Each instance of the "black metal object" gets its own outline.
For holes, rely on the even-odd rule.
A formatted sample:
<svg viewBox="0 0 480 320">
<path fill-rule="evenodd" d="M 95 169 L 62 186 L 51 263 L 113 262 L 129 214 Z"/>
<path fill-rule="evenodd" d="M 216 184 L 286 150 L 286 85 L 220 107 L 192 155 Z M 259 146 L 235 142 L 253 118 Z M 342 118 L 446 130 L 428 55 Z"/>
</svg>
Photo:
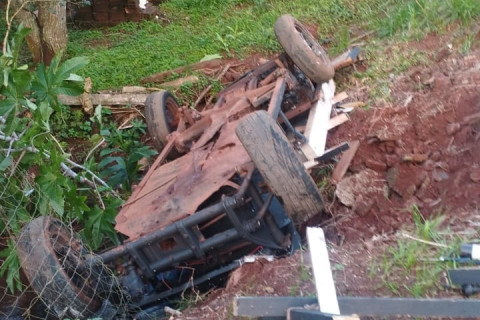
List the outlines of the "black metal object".
<svg viewBox="0 0 480 320">
<path fill-rule="evenodd" d="M 356 314 L 362 316 L 384 316 L 407 315 L 413 317 L 480 317 L 480 300 L 468 299 L 426 299 L 404 298 L 385 298 L 363 297 L 338 297 L 338 301 L 341 314 L 346 315 Z M 287 309 L 297 307 L 303 308 L 306 305 L 316 304 L 318 300 L 314 297 L 239 297 L 235 299 L 234 310 L 235 315 L 250 317 L 283 317 L 283 320 L 287 313 Z M 317 311 L 316 315 L 325 315 Z"/>
<path fill-rule="evenodd" d="M 324 161 L 329 160 L 342 152 L 348 150 L 350 147 L 348 142 L 345 142 L 325 151 L 322 155 L 314 159 L 318 162 L 320 161 Z"/>
<path fill-rule="evenodd" d="M 480 285 L 480 268 L 460 268 L 456 269 L 451 269 L 447 270 L 447 274 L 450 281 L 453 285 L 458 285 L 460 286 L 468 284 L 476 285 Z"/>
<path fill-rule="evenodd" d="M 294 136 L 296 141 L 300 144 L 306 143 L 308 140 L 305 136 L 294 128 L 290 121 L 286 116 L 284 112 L 280 110 L 279 115 L 289 131 L 293 133 Z"/>
<path fill-rule="evenodd" d="M 125 271 L 120 277 L 122 283 L 132 297 L 132 303 L 141 308 L 153 304 L 172 295 L 178 294 L 187 289 L 240 266 L 238 261 L 225 265 L 226 261 L 219 259 L 224 253 L 228 254 L 227 261 L 236 258 L 229 252 L 250 245 L 256 245 L 276 249 L 287 249 L 281 244 L 286 243 L 285 236 L 292 233 L 292 229 L 283 223 L 278 225 L 278 217 L 274 219 L 269 210 L 273 197 L 260 194 L 256 186 L 258 180 L 253 181 L 254 166 L 251 166 L 243 178 L 237 177 L 242 182 L 239 188 L 233 196 L 222 196 L 218 202 L 197 212 L 189 217 L 173 223 L 160 230 L 153 232 L 105 252 L 99 256 L 103 263 L 113 265 L 121 263 Z M 164 275 L 171 271 L 186 270 L 194 270 L 187 265 L 193 261 L 198 265 L 208 264 L 195 272 L 195 278 L 191 281 L 192 275 L 178 276 L 168 284 L 164 281 Z M 200 226 L 209 225 L 211 221 L 222 221 L 220 230 L 206 233 L 200 230 Z"/>
<path fill-rule="evenodd" d="M 238 260 L 226 266 L 217 269 L 193 280 L 194 281 L 188 281 L 181 285 L 171 289 L 164 291 L 160 293 L 146 296 L 136 305 L 133 307 L 150 305 L 154 303 L 158 302 L 168 297 L 173 295 L 178 294 L 188 289 L 198 285 L 213 278 L 231 271 L 237 268 L 242 264 Z"/>
</svg>

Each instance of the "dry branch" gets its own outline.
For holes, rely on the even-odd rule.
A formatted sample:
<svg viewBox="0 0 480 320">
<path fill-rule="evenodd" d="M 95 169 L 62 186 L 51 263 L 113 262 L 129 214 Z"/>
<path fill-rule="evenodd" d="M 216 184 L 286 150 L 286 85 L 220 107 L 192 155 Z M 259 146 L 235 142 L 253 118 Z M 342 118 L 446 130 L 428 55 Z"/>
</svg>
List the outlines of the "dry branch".
<svg viewBox="0 0 480 320">
<path fill-rule="evenodd" d="M 216 59 L 214 60 L 204 61 L 185 66 L 180 67 L 175 69 L 162 72 L 146 77 L 142 78 L 140 82 L 143 83 L 161 83 L 165 81 L 165 79 L 175 74 L 179 74 L 184 72 L 188 70 L 192 70 L 192 71 L 201 69 L 210 68 L 217 68 L 222 65 L 224 61 L 220 59 Z"/>
</svg>

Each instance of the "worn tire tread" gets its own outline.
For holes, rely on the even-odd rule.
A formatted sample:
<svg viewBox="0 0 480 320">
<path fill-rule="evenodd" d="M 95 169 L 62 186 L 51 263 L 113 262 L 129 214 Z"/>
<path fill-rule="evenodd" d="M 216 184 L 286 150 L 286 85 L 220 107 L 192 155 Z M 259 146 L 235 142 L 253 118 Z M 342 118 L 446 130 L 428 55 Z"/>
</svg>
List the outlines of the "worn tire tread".
<svg viewBox="0 0 480 320">
<path fill-rule="evenodd" d="M 323 211 L 324 207 L 321 195 L 314 181 L 306 170 L 281 129 L 273 119 L 264 111 L 259 111 L 248 115 L 240 122 L 236 129 L 236 133 L 256 167 L 276 196 L 280 198 L 286 211 L 296 226 L 300 225 L 315 215 Z"/>
<path fill-rule="evenodd" d="M 295 64 L 309 79 L 318 84 L 328 81 L 333 78 L 335 71 L 326 52 L 310 33 L 303 25 L 290 15 L 286 14 L 279 17 L 275 23 L 274 30 L 277 39 L 285 51 Z M 308 38 L 320 55 L 315 52 L 305 41 L 304 37 Z"/>
</svg>

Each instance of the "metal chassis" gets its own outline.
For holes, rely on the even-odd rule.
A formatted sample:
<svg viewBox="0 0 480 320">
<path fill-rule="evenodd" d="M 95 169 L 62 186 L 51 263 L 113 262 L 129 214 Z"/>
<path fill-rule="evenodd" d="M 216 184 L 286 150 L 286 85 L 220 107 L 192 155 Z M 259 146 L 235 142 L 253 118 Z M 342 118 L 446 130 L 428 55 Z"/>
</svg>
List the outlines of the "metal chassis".
<svg viewBox="0 0 480 320">
<path fill-rule="evenodd" d="M 286 235 L 276 224 L 268 209 L 274 195 L 270 195 L 265 202 L 251 179 L 255 169 L 252 164 L 247 172 L 238 191 L 232 196 L 222 196 L 220 202 L 203 209 L 186 218 L 171 224 L 163 229 L 150 233 L 133 241 L 125 243 L 98 255 L 104 264 L 114 264 L 123 258 L 126 274 L 119 277 L 135 302 L 134 307 L 141 307 L 150 305 L 171 295 L 177 294 L 190 287 L 197 285 L 214 277 L 232 270 L 240 265 L 240 261 L 235 261 L 225 266 L 216 269 L 195 279 L 179 286 L 162 292 L 146 295 L 143 291 L 144 283 L 141 278 L 155 281 L 155 275 L 169 267 L 175 266 L 190 259 L 201 259 L 206 257 L 207 253 L 220 248 L 226 243 L 238 240 L 246 240 L 250 243 L 274 249 L 285 249 L 283 245 Z M 218 217 L 225 213 L 233 227 L 201 241 L 201 236 L 195 227 L 201 224 L 206 223 Z M 164 251 L 159 254 L 163 257 L 153 262 L 149 262 L 144 250 L 159 242 L 174 237 L 179 243 L 180 249 L 173 252 Z M 236 210 L 245 205 L 252 200 L 258 208 L 255 216 L 246 221 L 241 221 L 237 215 Z M 267 228 L 271 236 L 265 237 L 254 234 L 262 228 Z M 290 222 L 287 233 L 291 234 L 296 231 Z M 154 248 L 158 254 L 158 247 Z M 138 267 L 140 274 L 136 271 Z"/>
</svg>

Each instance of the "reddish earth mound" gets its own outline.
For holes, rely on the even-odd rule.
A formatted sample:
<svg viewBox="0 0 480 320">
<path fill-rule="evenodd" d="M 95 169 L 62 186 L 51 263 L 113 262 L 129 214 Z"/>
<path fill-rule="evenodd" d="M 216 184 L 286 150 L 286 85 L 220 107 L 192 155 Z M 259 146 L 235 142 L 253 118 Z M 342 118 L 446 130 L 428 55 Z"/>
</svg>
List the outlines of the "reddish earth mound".
<svg viewBox="0 0 480 320">
<path fill-rule="evenodd" d="M 366 110 L 357 110 L 352 114 L 351 121 L 339 127 L 330 137 L 330 142 L 360 140 L 360 146 L 350 168 L 350 173 L 337 186 L 336 194 L 339 200 L 332 212 L 339 219 L 338 230 L 347 240 L 368 239 L 376 234 L 393 233 L 406 222 L 411 222 L 411 205 L 416 205 L 425 217 L 441 213 L 461 219 L 479 208 L 480 195 L 480 51 L 472 55 L 461 59 L 449 59 L 428 69 L 416 69 L 399 79 L 393 90 L 391 104 Z"/>
</svg>

